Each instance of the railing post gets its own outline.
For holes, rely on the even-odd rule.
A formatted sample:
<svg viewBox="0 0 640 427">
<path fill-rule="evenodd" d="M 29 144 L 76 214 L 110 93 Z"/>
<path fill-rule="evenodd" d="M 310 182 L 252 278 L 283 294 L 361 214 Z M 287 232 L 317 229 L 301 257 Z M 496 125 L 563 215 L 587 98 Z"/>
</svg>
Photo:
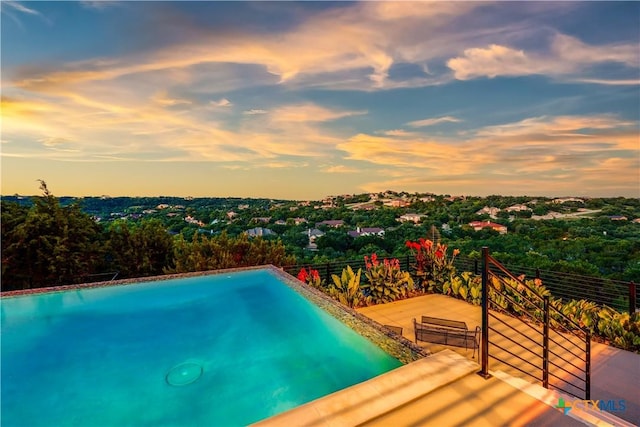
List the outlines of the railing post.
<svg viewBox="0 0 640 427">
<path fill-rule="evenodd" d="M 590 370 L 591 364 L 591 332 L 587 329 L 586 335 L 585 364 L 585 399 L 590 401 L 590 396 L 591 374 Z"/>
<path fill-rule="evenodd" d="M 326 264 L 326 283 L 330 283 L 331 276 L 330 269 L 330 264 L 328 261 Z"/>
<path fill-rule="evenodd" d="M 488 347 L 489 343 L 488 336 L 488 315 L 489 305 L 488 294 L 489 254 L 489 247 L 482 247 L 482 256 L 483 260 L 482 273 L 482 318 L 481 355 L 481 370 L 478 374 L 486 379 L 492 376 L 488 373 L 488 365 L 489 351 Z"/>
<path fill-rule="evenodd" d="M 478 275 L 479 272 L 478 267 L 478 261 L 476 258 L 474 261 L 474 274 L 477 275 Z"/>
<path fill-rule="evenodd" d="M 410 256 L 411 255 L 407 254 L 406 259 L 406 267 L 405 271 L 409 271 L 410 265 Z"/>
<path fill-rule="evenodd" d="M 628 290 L 629 310 L 629 315 L 633 315 L 636 309 L 636 285 L 632 280 L 629 284 Z"/>
<path fill-rule="evenodd" d="M 543 387 L 549 389 L 549 296 L 545 294 L 543 301 L 543 351 L 542 360 L 543 364 L 542 369 L 543 383 Z"/>
</svg>

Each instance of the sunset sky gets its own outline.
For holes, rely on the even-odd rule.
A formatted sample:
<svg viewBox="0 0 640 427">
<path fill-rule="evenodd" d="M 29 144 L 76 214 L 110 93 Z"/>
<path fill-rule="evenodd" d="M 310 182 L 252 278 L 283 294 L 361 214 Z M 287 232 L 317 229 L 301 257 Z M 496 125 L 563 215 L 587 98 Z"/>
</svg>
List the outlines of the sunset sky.
<svg viewBox="0 0 640 427">
<path fill-rule="evenodd" d="M 640 197 L 640 2 L 266 2 L 120 2 L 98 1 L 75 2 L 1 1 L 1 81 L 2 87 L 1 194 L 39 194 L 37 179 L 43 179 L 56 196 L 108 195 L 123 196 L 265 197 L 291 199 L 318 199 L 327 195 L 389 190 L 443 194 L 492 195 Z"/>
</svg>

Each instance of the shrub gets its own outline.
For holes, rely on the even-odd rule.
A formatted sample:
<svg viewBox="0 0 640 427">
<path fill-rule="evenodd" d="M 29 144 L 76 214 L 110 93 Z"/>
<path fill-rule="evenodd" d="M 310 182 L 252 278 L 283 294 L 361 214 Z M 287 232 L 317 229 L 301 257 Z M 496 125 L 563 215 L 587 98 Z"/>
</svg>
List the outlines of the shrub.
<svg viewBox="0 0 640 427">
<path fill-rule="evenodd" d="M 323 289 L 323 282 L 319 274 L 318 270 L 312 269 L 310 266 L 308 272 L 303 266 L 296 277 L 301 281 L 315 288 L 319 289 Z"/>
<path fill-rule="evenodd" d="M 415 275 L 418 279 L 418 283 L 419 287 L 426 291 L 433 292 L 442 292 L 444 284 L 449 280 L 455 272 L 455 268 L 453 264 L 455 257 L 461 252 L 457 249 L 454 249 L 452 256 L 449 257 L 447 253 L 447 246 L 440 243 L 434 244 L 431 240 L 420 238 L 417 242 L 411 241 L 406 241 L 405 245 L 410 249 L 416 258 L 416 262 L 414 265 Z"/>
<path fill-rule="evenodd" d="M 329 290 L 328 294 L 343 304 L 352 308 L 367 304 L 368 300 L 362 292 L 360 287 L 361 269 L 358 269 L 357 273 L 353 273 L 352 267 L 348 266 L 343 269 L 341 276 L 332 275 L 333 283 Z"/>
<path fill-rule="evenodd" d="M 382 263 L 379 262 L 375 253 L 370 258 L 366 256 L 364 257 L 366 269 L 365 273 L 368 283 L 362 285 L 362 289 L 372 303 L 377 304 L 391 302 L 401 298 L 406 298 L 413 289 L 413 280 L 408 272 L 401 271 L 398 259 L 384 259 Z"/>
</svg>

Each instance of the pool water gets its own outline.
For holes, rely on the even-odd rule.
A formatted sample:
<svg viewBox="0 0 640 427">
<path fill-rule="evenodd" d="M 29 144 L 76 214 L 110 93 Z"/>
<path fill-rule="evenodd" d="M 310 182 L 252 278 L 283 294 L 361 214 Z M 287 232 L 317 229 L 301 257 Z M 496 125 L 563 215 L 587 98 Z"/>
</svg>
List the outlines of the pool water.
<svg viewBox="0 0 640 427">
<path fill-rule="evenodd" d="M 247 425 L 394 369 L 401 363 L 303 297 L 268 270 L 250 270 L 229 274 L 219 274 L 140 283 L 134 285 L 102 287 L 10 297 L 1 299 L 1 413 L 3 426 L 61 426 L 192 425 L 215 426 Z"/>
</svg>

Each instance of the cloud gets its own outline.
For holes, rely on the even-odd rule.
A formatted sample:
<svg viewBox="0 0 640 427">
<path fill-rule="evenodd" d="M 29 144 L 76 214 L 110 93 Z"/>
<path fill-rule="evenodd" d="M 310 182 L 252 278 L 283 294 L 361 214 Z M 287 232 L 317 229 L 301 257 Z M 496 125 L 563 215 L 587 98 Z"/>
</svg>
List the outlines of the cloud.
<svg viewBox="0 0 640 427">
<path fill-rule="evenodd" d="M 267 114 L 268 112 L 267 110 L 261 109 L 251 109 L 243 112 L 243 114 L 248 115 L 256 115 Z"/>
<path fill-rule="evenodd" d="M 48 147 L 56 147 L 67 144 L 69 142 L 68 140 L 64 138 L 54 137 L 47 137 L 39 140 L 37 141 Z"/>
<path fill-rule="evenodd" d="M 230 107 L 233 105 L 228 99 L 224 98 L 221 99 L 217 101 L 210 101 L 210 105 L 217 107 Z"/>
<path fill-rule="evenodd" d="M 272 112 L 273 121 L 280 122 L 324 122 L 331 121 L 346 117 L 357 115 L 364 115 L 368 111 L 351 111 L 332 109 L 313 104 L 300 104 L 288 105 L 274 109 Z"/>
<path fill-rule="evenodd" d="M 169 97 L 166 93 L 162 93 L 157 95 L 153 97 L 153 101 L 162 106 L 170 107 L 178 105 L 188 105 L 192 104 L 192 101 L 187 99 L 182 99 Z"/>
<path fill-rule="evenodd" d="M 409 139 L 358 134 L 337 146 L 346 153 L 346 159 L 377 165 L 379 179 L 362 187 L 371 191 L 383 188 L 426 189 L 436 182 L 440 188 L 463 189 L 477 186 L 482 182 L 494 188 L 509 188 L 509 192 L 501 190 L 501 194 L 522 194 L 526 190 L 538 193 L 559 181 L 558 188 L 580 188 L 578 184 L 590 182 L 593 188 L 600 188 L 594 175 L 606 180 L 606 172 L 627 177 L 627 182 L 616 190 L 618 194 L 632 192 L 629 176 L 637 176 L 639 151 L 637 135 L 638 123 L 619 119 L 612 115 L 534 117 L 511 123 L 480 128 L 470 132 L 467 139 L 460 141 L 419 137 Z M 621 159 L 614 163 L 611 159 Z M 399 175 L 392 171 L 402 171 Z"/>
<path fill-rule="evenodd" d="M 411 132 L 409 132 L 402 129 L 390 129 L 392 130 L 387 130 L 376 132 L 378 133 L 386 136 L 399 137 L 415 137 L 417 133 Z"/>
<path fill-rule="evenodd" d="M 406 125 L 413 127 L 426 127 L 435 125 L 441 123 L 450 122 L 454 123 L 462 121 L 460 119 L 450 116 L 443 116 L 445 117 L 431 118 L 410 122 Z"/>
<path fill-rule="evenodd" d="M 324 169 L 324 172 L 329 173 L 337 173 L 342 174 L 347 173 L 347 174 L 360 172 L 358 170 L 358 169 L 350 167 L 343 165 L 334 165 L 336 166 L 331 166 Z"/>
<path fill-rule="evenodd" d="M 422 67 L 425 60 L 441 54 L 439 45 L 448 44 L 441 40 L 426 50 L 422 45 L 424 35 L 431 23 L 452 20 L 459 14 L 474 9 L 476 5 L 462 4 L 444 5 L 421 3 L 412 4 L 409 8 L 414 12 L 409 15 L 403 9 L 407 5 L 381 5 L 374 1 L 333 8 L 311 16 L 287 31 L 255 34 L 238 31 L 228 35 L 217 33 L 199 33 L 191 40 L 145 52 L 139 52 L 127 57 L 89 60 L 54 68 L 36 67 L 13 83 L 20 87 L 32 90 L 49 91 L 61 86 L 117 79 L 136 74 L 170 70 L 187 69 L 208 64 L 232 64 L 248 66 L 259 66 L 278 79 L 281 84 L 302 81 L 311 86 L 315 84 L 328 84 L 341 74 L 350 82 L 346 85 L 368 88 L 409 87 L 441 81 L 425 74 L 396 81 L 389 78 L 389 70 L 395 62 L 418 62 Z M 380 25 L 384 25 L 385 31 L 380 32 Z M 409 37 L 414 29 L 416 34 Z"/>
<path fill-rule="evenodd" d="M 101 10 L 121 4 L 121 1 L 99 0 L 83 0 L 79 2 L 82 6 L 90 9 L 94 9 Z"/>
<path fill-rule="evenodd" d="M 1 14 L 4 14 L 8 16 L 17 24 L 19 28 L 24 29 L 22 22 L 18 17 L 18 14 L 23 14 L 32 16 L 36 16 L 44 21 L 51 26 L 51 21 L 41 13 L 34 9 L 30 8 L 26 6 L 20 2 L 11 0 L 3 0 L 1 3 L 0 10 Z"/>
<path fill-rule="evenodd" d="M 521 76 L 538 74 L 573 79 L 584 82 L 599 84 L 637 84 L 637 79 L 621 79 L 613 80 L 597 78 L 590 78 L 582 74 L 589 71 L 589 67 L 605 63 L 617 63 L 628 67 L 637 68 L 640 61 L 640 54 L 636 45 L 628 44 L 613 44 L 596 46 L 588 45 L 575 38 L 562 34 L 556 34 L 553 39 L 548 52 L 529 52 L 497 44 L 492 44 L 484 48 L 473 48 L 465 49 L 462 56 L 449 59 L 446 64 L 454 73 L 455 78 L 459 80 L 466 80 L 482 77 L 494 78 L 498 76 Z"/>
</svg>

